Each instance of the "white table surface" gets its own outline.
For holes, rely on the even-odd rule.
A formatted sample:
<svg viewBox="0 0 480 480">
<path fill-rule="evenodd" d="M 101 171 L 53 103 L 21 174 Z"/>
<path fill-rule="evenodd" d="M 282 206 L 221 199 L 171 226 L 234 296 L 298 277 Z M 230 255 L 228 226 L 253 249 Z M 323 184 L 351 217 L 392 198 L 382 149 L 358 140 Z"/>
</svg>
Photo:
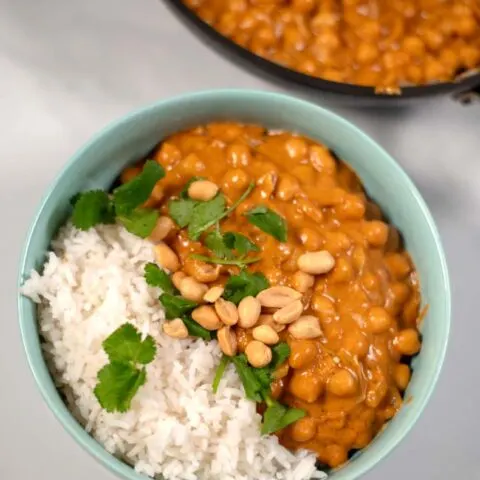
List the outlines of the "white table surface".
<svg viewBox="0 0 480 480">
<path fill-rule="evenodd" d="M 96 131 L 110 121 L 136 107 L 158 99 L 193 90 L 227 87 L 278 89 L 225 60 L 199 42 L 157 0 L 0 0 L 0 193 L 1 225 L 0 248 L 2 263 L 0 274 L 0 480 L 44 480 L 113 480 L 113 476 L 88 456 L 65 432 L 42 401 L 27 365 L 20 339 L 15 302 L 17 265 L 26 230 L 43 192 L 69 156 Z M 453 287 L 453 329 L 446 363 L 435 394 L 418 424 L 394 453 L 364 477 L 370 480 L 417 479 L 421 480 L 480 479 L 479 431 L 480 379 L 478 368 L 480 353 L 480 320 L 478 316 L 480 252 L 480 105 L 463 107 L 446 98 L 412 109 L 386 111 L 333 108 L 362 128 L 395 156 L 416 182 L 432 211 L 441 232 L 448 258 Z M 323 103 L 321 96 L 312 100 Z"/>
</svg>

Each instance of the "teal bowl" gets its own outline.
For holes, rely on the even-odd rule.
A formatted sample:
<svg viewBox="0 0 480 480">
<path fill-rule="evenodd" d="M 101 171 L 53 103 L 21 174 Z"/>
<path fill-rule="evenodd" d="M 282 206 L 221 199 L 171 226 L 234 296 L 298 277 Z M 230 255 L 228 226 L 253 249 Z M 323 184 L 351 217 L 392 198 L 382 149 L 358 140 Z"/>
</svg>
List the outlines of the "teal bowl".
<svg viewBox="0 0 480 480">
<path fill-rule="evenodd" d="M 80 190 L 109 187 L 125 166 L 144 156 L 164 137 L 180 130 L 215 120 L 232 120 L 258 123 L 274 129 L 296 131 L 326 144 L 356 171 L 370 196 L 379 204 L 390 221 L 399 228 L 419 273 L 423 303 L 428 306 L 428 312 L 422 324 L 423 345 L 420 353 L 413 361 L 413 374 L 406 395 L 410 400 L 368 447 L 359 452 L 343 467 L 330 473 L 331 480 L 357 480 L 389 454 L 407 434 L 418 419 L 432 393 L 440 373 L 446 350 L 450 324 L 451 296 L 446 261 L 437 230 L 427 206 L 413 183 L 393 158 L 365 134 L 340 117 L 321 107 L 284 95 L 254 91 L 225 90 L 195 93 L 156 103 L 135 112 L 110 125 L 98 134 L 69 161 L 48 191 L 40 206 L 28 235 L 20 266 L 19 286 L 32 271 L 42 266 L 52 238 L 69 214 L 69 199 Z M 118 477 L 128 480 L 141 480 L 146 478 L 110 454 L 85 431 L 68 410 L 55 386 L 42 354 L 39 338 L 35 304 L 19 294 L 18 303 L 20 328 L 29 364 L 44 399 L 57 418 L 79 444 Z"/>
</svg>

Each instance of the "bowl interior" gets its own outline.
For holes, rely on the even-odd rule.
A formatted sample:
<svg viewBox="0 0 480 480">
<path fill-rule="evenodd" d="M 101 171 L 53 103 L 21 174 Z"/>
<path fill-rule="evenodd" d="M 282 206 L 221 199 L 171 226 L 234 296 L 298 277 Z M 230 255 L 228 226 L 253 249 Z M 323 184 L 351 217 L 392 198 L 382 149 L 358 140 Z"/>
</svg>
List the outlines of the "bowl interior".
<svg viewBox="0 0 480 480">
<path fill-rule="evenodd" d="M 402 233 L 419 273 L 423 303 L 429 307 L 421 329 L 424 338 L 421 353 L 413 361 L 414 372 L 406 396 L 411 399 L 375 440 L 341 469 L 332 473 L 330 478 L 337 480 L 352 480 L 361 476 L 392 450 L 414 424 L 424 407 L 436 383 L 444 357 L 449 332 L 450 294 L 446 264 L 437 231 L 429 212 L 419 193 L 403 171 L 386 152 L 355 127 L 334 114 L 317 106 L 284 95 L 246 91 L 217 91 L 193 94 L 162 102 L 138 111 L 107 127 L 73 157 L 55 181 L 43 201 L 29 234 L 20 268 L 20 283 L 28 276 L 31 270 L 40 268 L 44 261 L 51 239 L 67 217 L 70 209 L 69 200 L 78 191 L 95 188 L 107 188 L 126 165 L 145 155 L 164 137 L 179 130 L 214 120 L 233 120 L 263 124 L 270 128 L 296 131 L 326 144 L 358 173 L 368 193 L 381 207 L 387 217 Z M 139 480 L 144 477 L 137 474 L 129 467 L 109 454 L 89 436 L 69 413 L 56 389 L 43 359 L 39 343 L 35 306 L 31 301 L 19 296 L 19 317 L 24 344 L 31 368 L 41 391 L 49 406 L 65 427 L 90 453 L 122 478 Z"/>
</svg>

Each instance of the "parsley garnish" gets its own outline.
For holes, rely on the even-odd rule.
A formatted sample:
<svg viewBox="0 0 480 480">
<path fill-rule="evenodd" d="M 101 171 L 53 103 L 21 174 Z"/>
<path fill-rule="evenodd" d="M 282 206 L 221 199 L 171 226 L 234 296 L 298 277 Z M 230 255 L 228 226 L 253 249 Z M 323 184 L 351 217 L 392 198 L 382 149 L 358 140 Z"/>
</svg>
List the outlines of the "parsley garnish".
<svg viewBox="0 0 480 480">
<path fill-rule="evenodd" d="M 141 207 L 149 197 L 155 185 L 165 174 L 164 170 L 155 160 L 147 160 L 141 173 L 131 180 L 113 191 L 113 195 L 109 196 L 107 192 L 96 190 L 79 193 L 72 199 L 73 208 L 72 221 L 74 226 L 82 230 L 86 230 L 98 224 L 113 223 L 116 219 L 125 226 L 128 231 L 143 238 L 147 237 L 154 229 L 158 216 L 158 211 Z"/>
<path fill-rule="evenodd" d="M 285 242 L 287 239 L 287 225 L 284 218 L 265 206 L 261 205 L 250 210 L 245 214 L 249 221 L 251 223 L 259 228 L 266 233 L 272 236 L 281 242 Z"/>
<path fill-rule="evenodd" d="M 203 232 L 210 228 L 237 208 L 240 203 L 243 202 L 253 189 L 255 185 L 252 183 L 236 202 L 233 203 L 231 207 L 227 208 L 224 195 L 219 192 L 213 199 L 206 201 L 199 201 L 193 200 L 187 197 L 188 187 L 189 183 L 186 184 L 178 199 L 170 200 L 168 207 L 170 216 L 177 224 L 180 228 L 184 228 L 188 226 L 189 237 L 193 240 L 197 240 Z"/>
<path fill-rule="evenodd" d="M 255 273 L 251 273 L 243 269 L 239 274 L 230 276 L 226 283 L 223 296 L 225 299 L 237 304 L 244 298 L 248 296 L 256 296 L 261 291 L 269 287 L 269 282 L 263 274 L 259 272 Z"/>
<path fill-rule="evenodd" d="M 132 399 L 138 390 L 146 382 L 146 365 L 153 361 L 156 351 L 154 339 L 148 335 L 142 342 L 140 334 L 133 325 L 126 323 L 113 332 L 102 344 L 110 362 L 97 373 L 98 382 L 94 390 L 94 394 L 102 407 L 109 412 L 126 412 L 130 407 Z"/>
</svg>

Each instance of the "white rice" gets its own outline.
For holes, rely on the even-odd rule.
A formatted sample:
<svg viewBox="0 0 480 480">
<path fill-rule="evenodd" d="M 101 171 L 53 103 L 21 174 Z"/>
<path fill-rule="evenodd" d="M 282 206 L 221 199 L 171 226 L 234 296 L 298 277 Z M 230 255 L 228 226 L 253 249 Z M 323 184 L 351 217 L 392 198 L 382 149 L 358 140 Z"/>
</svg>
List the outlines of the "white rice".
<svg viewBox="0 0 480 480">
<path fill-rule="evenodd" d="M 221 355 L 217 343 L 198 340 L 174 340 L 160 333 L 164 315 L 158 300 L 159 290 L 148 287 L 143 277 L 144 264 L 154 260 L 151 244 L 128 233 L 120 226 L 101 226 L 84 233 L 67 224 L 53 243 L 42 275 L 33 271 L 21 291 L 39 304 L 39 322 L 45 354 L 60 389 L 64 392 L 69 407 L 84 427 L 110 452 L 134 466 L 136 471 L 154 477 L 160 473 L 168 480 L 272 480 L 306 480 L 312 478 L 326 478 L 325 474 L 315 470 L 315 455 L 304 451 L 293 453 L 280 446 L 276 436 L 260 436 L 261 417 L 256 413 L 255 404 L 245 398 L 243 388 L 233 368 L 229 367 L 215 396 L 211 387 L 213 376 Z M 151 334 L 157 342 L 157 357 L 147 368 L 147 381 L 133 399 L 131 409 L 123 414 L 111 414 L 101 409 L 93 393 L 97 373 L 107 360 L 101 344 L 106 337 L 125 322 L 133 323 L 144 335 Z"/>
</svg>

